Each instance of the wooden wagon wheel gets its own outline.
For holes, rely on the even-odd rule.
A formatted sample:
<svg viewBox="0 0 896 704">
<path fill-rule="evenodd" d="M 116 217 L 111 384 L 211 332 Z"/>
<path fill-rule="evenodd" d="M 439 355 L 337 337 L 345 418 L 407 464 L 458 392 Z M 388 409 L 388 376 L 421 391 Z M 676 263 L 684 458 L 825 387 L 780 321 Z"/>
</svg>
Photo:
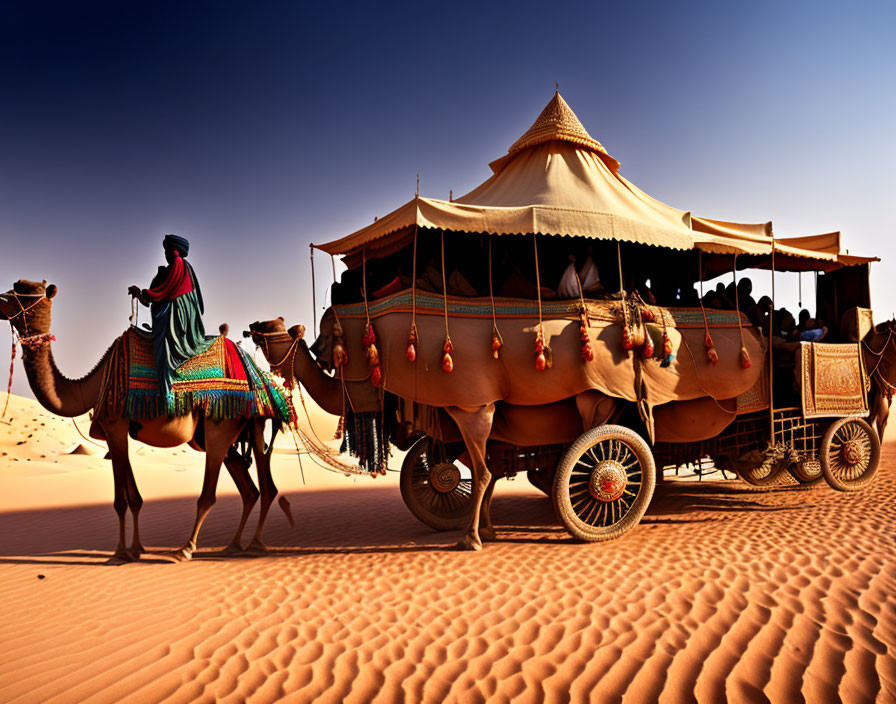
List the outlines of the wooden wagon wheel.
<svg viewBox="0 0 896 704">
<path fill-rule="evenodd" d="M 408 451 L 402 464 L 400 479 L 400 487 L 402 498 L 413 515 L 427 526 L 440 531 L 458 530 L 469 524 L 473 508 L 472 489 L 473 480 L 469 472 L 458 466 L 451 457 L 445 455 L 444 445 L 427 436 L 418 440 Z"/>
<path fill-rule="evenodd" d="M 822 471 L 826 480 L 832 488 L 842 491 L 855 491 L 866 487 L 872 480 L 878 467 L 880 456 L 880 443 L 877 434 L 865 420 L 858 418 L 844 418 L 836 421 L 829 427 L 822 441 L 820 455 Z"/>
<path fill-rule="evenodd" d="M 615 539 L 635 527 L 643 516 L 652 497 L 656 481 L 656 471 L 653 456 L 647 443 L 634 431 L 618 425 L 605 425 L 593 429 L 580 436 L 567 451 L 557 467 L 552 498 L 558 518 L 572 535 L 582 540 L 593 542 Z"/>
<path fill-rule="evenodd" d="M 806 459 L 789 465 L 787 468 L 789 472 L 798 483 L 805 485 L 812 485 L 816 484 L 822 480 L 824 475 L 822 471 L 821 462 L 817 459 Z"/>
<path fill-rule="evenodd" d="M 741 479 L 754 486 L 761 487 L 766 487 L 774 483 L 787 466 L 786 462 L 769 458 L 757 450 L 749 453 L 731 462 L 731 467 Z"/>
</svg>

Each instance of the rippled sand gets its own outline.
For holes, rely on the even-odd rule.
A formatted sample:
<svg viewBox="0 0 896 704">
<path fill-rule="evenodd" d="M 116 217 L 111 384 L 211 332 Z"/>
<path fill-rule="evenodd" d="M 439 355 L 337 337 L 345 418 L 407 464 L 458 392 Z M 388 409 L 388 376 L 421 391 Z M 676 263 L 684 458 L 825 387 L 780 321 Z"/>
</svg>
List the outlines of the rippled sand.
<svg viewBox="0 0 896 704">
<path fill-rule="evenodd" d="M 25 460 L 0 457 L 0 569 L 0 700 L 43 701 L 349 701 L 548 701 L 775 702 L 896 701 L 896 501 L 896 445 L 886 445 L 879 479 L 863 494 L 839 494 L 825 487 L 757 493 L 736 482 L 677 483 L 660 487 L 649 513 L 632 535 L 611 544 L 574 544 L 555 523 L 549 501 L 522 480 L 500 483 L 493 506 L 500 541 L 475 554 L 450 549 L 458 535 L 433 533 L 416 521 L 402 505 L 395 477 L 360 483 L 338 477 L 301 489 L 294 458 L 278 457 L 274 476 L 286 490 L 298 522 L 293 530 L 274 507 L 265 538 L 278 549 L 264 558 L 219 558 L 212 552 L 229 541 L 240 507 L 234 495 L 221 496 L 200 537 L 200 551 L 191 564 L 171 564 L 152 554 L 136 565 L 106 565 L 117 538 L 108 463 L 81 455 L 25 477 Z M 199 455 L 150 455 L 134 463 L 147 502 L 140 517 L 144 542 L 155 549 L 181 545 L 191 525 L 196 497 L 201 480 Z M 19 491 L 41 494 L 40 487 L 90 485 L 110 496 L 88 493 L 74 501 L 59 493 L 42 507 L 13 511 L 7 499 Z M 187 498 L 165 496 L 169 484 Z M 323 472 L 305 465 L 309 481 Z"/>
</svg>

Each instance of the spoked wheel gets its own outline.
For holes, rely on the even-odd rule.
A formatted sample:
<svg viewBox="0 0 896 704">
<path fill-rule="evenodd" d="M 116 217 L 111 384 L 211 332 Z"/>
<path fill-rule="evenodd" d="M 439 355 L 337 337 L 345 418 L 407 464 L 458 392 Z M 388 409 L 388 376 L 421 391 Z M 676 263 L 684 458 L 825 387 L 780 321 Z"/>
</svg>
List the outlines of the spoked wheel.
<svg viewBox="0 0 896 704">
<path fill-rule="evenodd" d="M 824 475 L 823 474 L 820 461 L 816 459 L 807 459 L 791 464 L 788 468 L 789 473 L 801 484 L 806 485 L 814 485 L 821 481 Z"/>
<path fill-rule="evenodd" d="M 634 431 L 618 425 L 605 425 L 593 429 L 580 436 L 567 451 L 557 467 L 552 496 L 558 518 L 572 535 L 582 540 L 596 542 L 615 539 L 635 527 L 643 516 L 652 497 L 656 481 L 656 471 L 653 456 L 646 442 Z"/>
<path fill-rule="evenodd" d="M 471 472 L 445 455 L 444 445 L 427 436 L 416 441 L 406 455 L 401 468 L 400 487 L 403 500 L 414 516 L 431 528 L 442 531 L 457 530 L 467 526 L 470 520 L 473 508 L 472 490 L 473 481 Z"/>
<path fill-rule="evenodd" d="M 732 462 L 732 467 L 738 476 L 749 484 L 759 487 L 766 487 L 774 483 L 786 468 L 787 464 L 782 461 L 774 461 L 765 457 L 759 450 L 754 450 Z"/>
<path fill-rule="evenodd" d="M 880 443 L 877 434 L 865 420 L 858 418 L 844 418 L 834 422 L 824 436 L 821 447 L 821 468 L 825 478 L 832 488 L 842 491 L 855 491 L 866 487 L 872 480 L 879 464 L 880 452 Z"/>
</svg>

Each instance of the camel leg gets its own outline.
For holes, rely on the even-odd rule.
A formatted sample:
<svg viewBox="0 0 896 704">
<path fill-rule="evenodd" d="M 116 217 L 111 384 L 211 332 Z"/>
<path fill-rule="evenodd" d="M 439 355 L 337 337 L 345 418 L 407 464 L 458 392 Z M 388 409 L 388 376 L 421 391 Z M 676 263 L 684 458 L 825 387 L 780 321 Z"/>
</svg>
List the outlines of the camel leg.
<svg viewBox="0 0 896 704">
<path fill-rule="evenodd" d="M 243 506 L 241 518 L 236 532 L 230 544 L 222 551 L 226 554 L 233 554 L 241 552 L 241 536 L 251 511 L 259 497 L 259 491 L 252 480 L 247 468 L 242 459 L 232 446 L 224 459 L 224 464 L 237 487 L 241 497 Z"/>
<path fill-rule="evenodd" d="M 144 551 L 145 551 L 140 539 L 138 517 L 143 504 L 143 500 L 138 490 L 132 468 L 126 455 L 125 460 L 127 466 L 127 470 L 125 476 L 125 488 L 128 504 L 132 514 L 133 524 L 132 542 L 128 552 L 134 560 L 138 560 Z"/>
<path fill-rule="evenodd" d="M 490 512 L 493 493 L 498 477 L 493 473 L 483 496 L 483 507 L 480 519 L 479 531 L 482 541 L 487 542 L 492 542 L 496 541 L 496 532 L 491 520 Z"/>
<path fill-rule="evenodd" d="M 112 464 L 114 487 L 114 500 L 113 505 L 119 520 L 119 541 L 112 559 L 130 561 L 135 558 L 127 549 L 125 535 L 126 529 L 125 525 L 128 506 L 127 489 L 127 475 L 131 473 L 128 456 L 128 437 L 126 424 L 118 422 L 102 426 L 106 437 Z"/>
<path fill-rule="evenodd" d="M 449 407 L 445 409 L 458 426 L 471 459 L 474 483 L 473 490 L 474 509 L 467 532 L 457 546 L 463 549 L 482 550 L 482 543 L 479 533 L 479 525 L 483 510 L 484 497 L 492 480 L 492 476 L 485 462 L 487 440 L 491 430 L 495 409 L 494 402 L 477 408 Z M 490 519 L 486 516 L 486 524 L 490 526 Z"/>
<path fill-rule="evenodd" d="M 261 499 L 259 519 L 255 535 L 247 549 L 253 552 L 264 552 L 268 549 L 262 538 L 264 526 L 268 512 L 278 492 L 272 477 L 270 461 L 276 429 L 276 424 L 267 453 L 264 446 L 264 420 L 253 420 L 250 429 L 254 455 L 256 462 L 259 485 L 261 493 Z"/>
<path fill-rule="evenodd" d="M 890 403 L 885 394 L 879 392 L 874 394 L 871 404 L 871 419 L 876 426 L 879 438 L 883 441 L 884 432 L 888 421 L 888 417 L 890 409 Z"/>
<path fill-rule="evenodd" d="M 198 536 L 202 523 L 216 501 L 216 488 L 222 462 L 230 448 L 236 440 L 242 428 L 243 421 L 228 421 L 216 422 L 204 418 L 206 456 L 205 471 L 202 490 L 197 503 L 197 511 L 194 526 L 186 544 L 180 549 L 172 553 L 172 557 L 180 561 L 189 560 L 196 549 Z"/>
</svg>

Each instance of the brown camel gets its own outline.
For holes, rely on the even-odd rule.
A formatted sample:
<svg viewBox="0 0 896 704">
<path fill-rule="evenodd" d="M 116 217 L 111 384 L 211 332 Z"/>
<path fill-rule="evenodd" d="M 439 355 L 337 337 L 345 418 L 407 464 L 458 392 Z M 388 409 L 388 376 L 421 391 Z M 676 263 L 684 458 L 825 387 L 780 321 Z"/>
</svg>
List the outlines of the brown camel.
<svg viewBox="0 0 896 704">
<path fill-rule="evenodd" d="M 259 497 L 259 492 L 252 481 L 245 463 L 232 446 L 244 432 L 254 452 L 261 491 L 261 510 L 258 527 L 248 549 L 261 551 L 265 549 L 262 537 L 264 522 L 277 491 L 271 476 L 269 454 L 264 451 L 263 418 L 241 419 L 215 422 L 194 411 L 191 415 L 135 421 L 124 417 L 95 419 L 102 437 L 107 441 L 112 463 L 114 486 L 114 507 L 119 519 L 119 539 L 114 559 L 136 560 L 145 551 L 140 540 L 138 518 L 143 501 L 138 490 L 128 455 L 128 436 L 154 447 L 175 447 L 185 443 L 206 453 L 205 474 L 194 526 L 185 545 L 171 555 L 178 560 L 188 560 L 194 551 L 201 525 L 214 503 L 218 477 L 222 461 L 236 484 L 243 502 L 242 516 L 234 538 L 225 551 L 239 551 L 241 535 L 251 510 Z M 103 377 L 110 359 L 110 347 L 90 373 L 80 379 L 68 379 L 58 371 L 52 352 L 50 335 L 52 300 L 57 291 L 56 285 L 19 280 L 11 291 L 0 295 L 0 320 L 9 320 L 22 340 L 23 362 L 31 389 L 39 403 L 50 412 L 60 416 L 74 417 L 85 413 L 96 407 Z M 125 523 L 128 508 L 133 516 L 133 532 L 130 547 L 126 546 Z"/>
<path fill-rule="evenodd" d="M 304 327 L 296 325 L 287 330 L 282 317 L 274 320 L 253 322 L 246 333 L 260 348 L 276 374 L 287 379 L 294 379 L 302 384 L 317 404 L 328 413 L 339 415 L 348 407 L 356 412 L 381 410 L 379 391 L 365 378 L 345 381 L 345 400 L 342 383 L 337 377 L 326 374 L 312 355 L 304 338 Z M 516 445 L 539 445 L 571 442 L 585 430 L 605 423 L 618 410 L 618 403 L 600 392 L 589 389 L 573 398 L 542 406 L 522 406 L 500 402 L 496 404 L 488 435 L 488 442 Z M 483 496 L 478 530 L 482 539 L 495 540 L 495 532 L 490 516 L 490 504 L 498 474 L 490 472 Z M 464 440 L 458 425 L 443 417 L 441 436 L 445 442 Z M 472 464 L 472 455 L 463 457 L 464 464 Z"/>
</svg>

